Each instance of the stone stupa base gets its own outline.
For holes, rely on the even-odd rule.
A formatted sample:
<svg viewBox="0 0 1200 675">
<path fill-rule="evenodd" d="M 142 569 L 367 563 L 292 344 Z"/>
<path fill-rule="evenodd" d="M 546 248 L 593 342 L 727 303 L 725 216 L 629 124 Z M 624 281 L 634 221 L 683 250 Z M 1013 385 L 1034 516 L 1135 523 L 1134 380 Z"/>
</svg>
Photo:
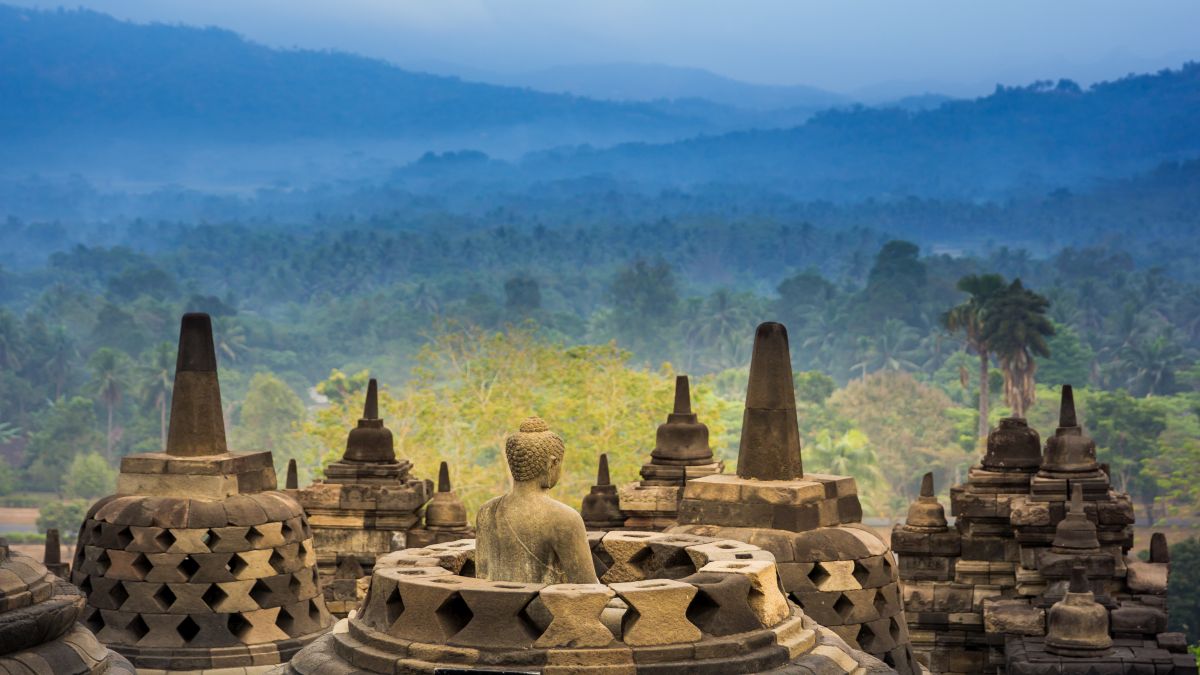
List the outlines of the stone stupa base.
<svg viewBox="0 0 1200 675">
<path fill-rule="evenodd" d="M 667 532 L 733 539 L 758 546 L 774 555 L 784 588 L 805 613 L 840 636 L 852 647 L 868 652 L 904 674 L 921 672 L 912 652 L 897 569 L 890 549 L 872 530 L 860 523 L 862 513 L 854 479 L 849 477 L 807 473 L 799 480 L 759 480 L 731 475 L 714 475 L 689 481 L 679 512 L 679 524 Z"/>
<path fill-rule="evenodd" d="M 429 548 L 400 551 L 379 559 L 362 612 L 335 625 L 331 633 L 313 643 L 277 672 L 305 675 L 394 674 L 470 671 L 558 674 L 593 673 L 770 673 L 794 675 L 896 672 L 876 659 L 847 645 L 839 636 L 787 601 L 778 590 L 775 566 L 770 554 L 746 543 L 647 532 L 615 532 L 589 538 L 596 561 L 603 584 L 538 585 L 488 581 L 465 575 L 473 574 L 474 540 L 466 540 Z"/>
</svg>

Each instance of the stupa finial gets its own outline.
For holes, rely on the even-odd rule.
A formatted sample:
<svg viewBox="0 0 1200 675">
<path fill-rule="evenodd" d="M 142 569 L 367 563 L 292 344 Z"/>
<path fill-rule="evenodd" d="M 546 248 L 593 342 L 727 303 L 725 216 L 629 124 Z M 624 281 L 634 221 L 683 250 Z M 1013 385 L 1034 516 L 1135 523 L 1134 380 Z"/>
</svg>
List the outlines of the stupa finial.
<svg viewBox="0 0 1200 675">
<path fill-rule="evenodd" d="M 597 475 L 596 485 L 603 486 L 610 485 L 610 474 L 607 453 L 600 453 Z"/>
<path fill-rule="evenodd" d="M 288 461 L 285 483 L 285 489 L 289 489 L 291 490 L 298 489 L 298 469 L 296 460 L 293 458 Z"/>
<path fill-rule="evenodd" d="M 377 381 L 375 378 L 371 378 L 368 383 L 367 392 L 364 406 L 363 419 L 379 419 Z"/>
<path fill-rule="evenodd" d="M 1078 425 L 1072 385 L 1067 384 L 1063 384 L 1061 390 L 1060 413 L 1058 426 L 1062 428 L 1076 427 Z"/>
<path fill-rule="evenodd" d="M 448 465 L 447 461 L 441 461 L 439 467 L 437 492 L 448 492 L 452 491 Z"/>
<path fill-rule="evenodd" d="M 737 471 L 738 477 L 765 480 L 794 480 L 803 476 L 801 451 L 787 332 L 781 323 L 767 322 L 757 326 L 748 381 Z"/>
<path fill-rule="evenodd" d="M 920 497 L 933 497 L 934 493 L 933 472 L 928 472 L 923 475 L 920 490 Z"/>
<path fill-rule="evenodd" d="M 226 442 L 211 319 L 209 315 L 202 313 L 189 313 L 182 316 L 166 451 L 169 455 L 189 457 L 226 454 L 228 450 Z"/>
<path fill-rule="evenodd" d="M 687 375 L 678 375 L 676 378 L 674 404 L 674 414 L 691 414 L 691 403 L 689 379 Z"/>
</svg>

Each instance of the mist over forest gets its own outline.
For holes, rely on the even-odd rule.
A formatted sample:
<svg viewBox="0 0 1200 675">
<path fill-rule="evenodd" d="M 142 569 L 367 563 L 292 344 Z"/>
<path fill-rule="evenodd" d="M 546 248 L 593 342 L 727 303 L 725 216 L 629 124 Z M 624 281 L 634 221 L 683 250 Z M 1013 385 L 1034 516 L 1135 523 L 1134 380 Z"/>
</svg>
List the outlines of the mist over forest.
<svg viewBox="0 0 1200 675">
<path fill-rule="evenodd" d="M 179 314 L 203 310 L 214 317 L 227 424 L 235 448 L 273 450 L 278 465 L 298 459 L 305 479 L 320 475 L 358 416 L 367 374 L 383 383 L 381 406 L 402 452 L 428 478 L 439 460 L 453 457 L 458 489 L 472 509 L 498 488 L 496 447 L 520 417 L 537 411 L 564 433 L 571 457 L 559 496 L 574 505 L 594 477 L 595 454 L 608 451 L 616 480 L 633 480 L 669 407 L 673 373 L 693 375 L 696 408 L 721 458 L 735 462 L 751 337 L 758 322 L 780 320 L 789 330 L 807 468 L 856 475 L 869 517 L 902 514 L 923 472 L 934 470 L 940 491 L 964 476 L 990 423 L 1020 411 L 1045 435 L 1053 432 L 1058 386 L 1074 383 L 1085 424 L 1144 523 L 1194 523 L 1200 499 L 1200 222 L 1200 63 L 1083 86 L 1047 72 L 1045 81 L 1004 83 L 978 99 L 952 99 L 921 90 L 891 102 L 866 102 L 813 89 L 777 90 L 696 75 L 657 98 L 640 89 L 625 98 L 599 96 L 638 67 L 593 71 L 595 99 L 568 93 L 546 72 L 543 90 L 431 75 L 347 53 L 267 48 L 220 28 L 128 23 L 88 10 L 40 11 L 0 6 L 0 497 L 27 505 L 108 494 L 118 458 L 162 446 Z M 956 309 L 988 302 L 996 319 L 990 348 L 954 319 Z"/>
</svg>

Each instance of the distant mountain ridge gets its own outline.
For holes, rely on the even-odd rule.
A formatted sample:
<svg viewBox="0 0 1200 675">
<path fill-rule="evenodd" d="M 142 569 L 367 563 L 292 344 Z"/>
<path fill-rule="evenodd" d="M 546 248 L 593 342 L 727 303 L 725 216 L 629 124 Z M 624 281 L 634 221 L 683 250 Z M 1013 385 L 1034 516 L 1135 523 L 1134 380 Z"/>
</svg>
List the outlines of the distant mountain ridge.
<svg viewBox="0 0 1200 675">
<path fill-rule="evenodd" d="M 803 85 L 783 86 L 753 84 L 722 76 L 703 69 L 639 63 L 608 63 L 560 66 L 514 75 L 496 76 L 494 82 L 517 86 L 525 86 L 539 91 L 569 93 L 599 100 L 638 101 L 701 99 L 728 106 L 756 110 L 774 110 L 786 108 L 822 109 L 853 103 L 849 97 L 820 89 Z"/>
<path fill-rule="evenodd" d="M 321 136 L 388 136 L 429 133 L 466 132 L 520 125 L 631 129 L 650 136 L 695 132 L 710 129 L 704 120 L 666 112 L 652 106 L 602 101 L 477 83 L 407 71 L 381 61 L 343 53 L 273 49 L 249 42 L 226 29 L 128 23 L 89 10 L 41 11 L 0 5 L 0 130 L 5 137 L 57 133 L 81 129 L 123 134 L 209 135 L 247 140 Z"/>
</svg>

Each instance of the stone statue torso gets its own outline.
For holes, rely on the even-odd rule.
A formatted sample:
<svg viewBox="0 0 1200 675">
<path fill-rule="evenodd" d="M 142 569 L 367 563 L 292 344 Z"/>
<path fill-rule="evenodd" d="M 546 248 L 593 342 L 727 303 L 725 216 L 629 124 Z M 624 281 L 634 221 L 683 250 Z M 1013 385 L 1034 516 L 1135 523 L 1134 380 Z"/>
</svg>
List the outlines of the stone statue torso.
<svg viewBox="0 0 1200 675">
<path fill-rule="evenodd" d="M 487 501 L 479 510 L 477 520 L 477 575 L 488 580 L 548 584 L 597 582 L 586 537 L 586 530 L 581 516 L 572 509 L 544 494 L 510 494 Z"/>
</svg>

